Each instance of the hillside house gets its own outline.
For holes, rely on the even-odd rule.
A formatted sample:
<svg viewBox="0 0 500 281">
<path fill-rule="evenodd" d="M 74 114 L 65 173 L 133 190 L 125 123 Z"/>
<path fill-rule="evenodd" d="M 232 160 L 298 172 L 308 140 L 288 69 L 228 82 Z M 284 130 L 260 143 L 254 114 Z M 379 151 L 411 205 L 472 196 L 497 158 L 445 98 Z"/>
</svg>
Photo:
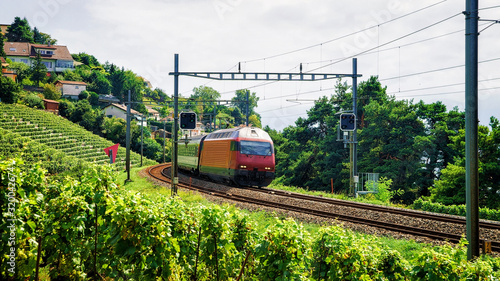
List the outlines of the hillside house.
<svg viewBox="0 0 500 281">
<path fill-rule="evenodd" d="M 23 62 L 31 67 L 38 53 L 41 56 L 43 64 L 47 67 L 47 72 L 52 72 L 61 73 L 68 69 L 74 69 L 74 61 L 67 47 L 59 45 L 52 45 L 34 44 L 26 42 L 4 42 L 4 50 L 6 54 L 6 57 L 12 60 L 12 62 Z"/>
<path fill-rule="evenodd" d="M 86 90 L 87 85 L 85 82 L 73 81 L 64 81 L 60 80 L 55 83 L 56 88 L 57 88 L 61 91 L 63 99 L 64 98 L 69 98 L 77 100 L 78 96 L 81 92 Z"/>
<path fill-rule="evenodd" d="M 103 109 L 105 116 L 109 117 L 113 117 L 120 118 L 126 121 L 127 106 L 121 104 L 113 103 L 112 103 Z M 144 123 L 143 126 L 147 126 L 147 122 L 143 118 L 141 113 L 133 109 L 131 109 L 131 114 L 133 119 L 138 120 L 137 125 L 141 126 L 141 119 Z"/>
<path fill-rule="evenodd" d="M 160 115 L 158 111 L 150 107 L 146 106 L 146 108 L 148 112 L 148 118 L 151 118 L 157 121 L 160 120 Z"/>
</svg>

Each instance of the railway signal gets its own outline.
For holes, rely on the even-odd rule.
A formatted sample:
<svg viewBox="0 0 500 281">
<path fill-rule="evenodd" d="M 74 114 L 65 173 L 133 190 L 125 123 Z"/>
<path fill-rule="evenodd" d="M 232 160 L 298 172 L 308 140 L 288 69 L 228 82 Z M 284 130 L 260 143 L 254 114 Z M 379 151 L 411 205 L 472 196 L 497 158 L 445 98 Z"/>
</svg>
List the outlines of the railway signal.
<svg viewBox="0 0 500 281">
<path fill-rule="evenodd" d="M 355 114 L 351 113 L 345 113 L 340 115 L 340 127 L 342 131 L 354 131 L 356 128 L 356 118 Z"/>
<path fill-rule="evenodd" d="M 196 122 L 197 118 L 196 117 L 196 113 L 192 112 L 183 112 L 181 113 L 180 114 L 180 128 L 186 130 L 191 130 L 196 128 Z"/>
</svg>

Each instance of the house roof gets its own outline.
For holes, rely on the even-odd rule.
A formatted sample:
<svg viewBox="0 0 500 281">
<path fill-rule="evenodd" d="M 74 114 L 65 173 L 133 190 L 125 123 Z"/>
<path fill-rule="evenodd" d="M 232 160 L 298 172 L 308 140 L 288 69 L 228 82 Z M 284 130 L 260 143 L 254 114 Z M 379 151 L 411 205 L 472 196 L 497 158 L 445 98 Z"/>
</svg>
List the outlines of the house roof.
<svg viewBox="0 0 500 281">
<path fill-rule="evenodd" d="M 160 113 L 156 110 L 150 107 L 146 106 L 146 110 L 147 108 L 148 113 L 153 114 L 158 114 Z"/>
<path fill-rule="evenodd" d="M 51 49 L 54 53 L 53 55 L 41 54 L 41 57 L 45 59 L 64 60 L 74 61 L 67 47 L 59 45 L 49 45 L 33 44 L 25 42 L 4 42 L 4 50 L 7 56 L 13 56 L 32 57 L 32 58 L 36 57 L 36 49 Z"/>
<path fill-rule="evenodd" d="M 56 84 L 69 85 L 82 85 L 86 86 L 87 84 L 88 83 L 77 81 L 71 81 L 59 80 L 54 84 L 58 85 Z"/>
<path fill-rule="evenodd" d="M 115 103 L 111 103 L 111 104 L 105 107 L 106 108 L 111 107 L 109 106 L 113 106 L 125 112 L 127 111 L 127 107 L 124 105 Z M 141 113 L 131 108 L 131 112 L 132 114 L 141 115 Z"/>
<path fill-rule="evenodd" d="M 44 102 L 53 103 L 59 104 L 59 102 L 53 100 L 47 99 L 43 99 Z"/>
</svg>

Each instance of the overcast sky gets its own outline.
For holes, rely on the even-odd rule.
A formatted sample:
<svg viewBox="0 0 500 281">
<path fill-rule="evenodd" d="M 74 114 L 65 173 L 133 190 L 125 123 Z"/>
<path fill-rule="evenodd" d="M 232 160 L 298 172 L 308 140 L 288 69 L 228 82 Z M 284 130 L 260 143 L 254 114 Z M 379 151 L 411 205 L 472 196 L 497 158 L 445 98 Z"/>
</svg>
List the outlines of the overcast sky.
<svg viewBox="0 0 500 281">
<path fill-rule="evenodd" d="M 241 71 L 254 72 L 298 72 L 301 62 L 305 71 L 328 73 L 352 73 L 352 55 L 358 57 L 358 73 L 363 75 L 359 82 L 377 74 L 388 92 L 400 99 L 422 100 L 427 103 L 442 101 L 451 109 L 456 106 L 464 111 L 465 53 L 465 0 L 424 0 L 420 1 L 386 0 L 318 0 L 314 1 L 300 0 L 105 0 L 30 0 L 8 1 L 2 0 L 0 6 L 0 24 L 11 24 L 16 16 L 27 18 L 31 26 L 49 34 L 73 53 L 85 52 L 96 56 L 101 63 L 108 61 L 133 71 L 151 81 L 154 87 L 162 88 L 169 95 L 173 95 L 173 77 L 167 74 L 174 70 L 173 55 L 178 52 L 180 59 L 180 71 L 238 71 L 237 65 L 241 62 Z M 224 99 L 231 99 L 236 89 L 249 88 L 261 98 L 256 111 L 261 113 L 263 124 L 279 130 L 293 123 L 300 116 L 304 117 L 316 98 L 331 95 L 335 80 L 316 82 L 277 82 L 264 85 L 264 82 L 220 81 L 180 77 L 180 94 L 189 97 L 193 88 L 205 84 L 219 91 Z M 487 126 L 490 116 L 500 117 L 500 24 L 494 24 L 481 32 L 479 43 L 479 100 L 480 122 Z M 480 18 L 487 20 L 500 20 L 499 0 L 482 0 L 480 4 Z M 480 22 L 480 30 L 489 26 L 489 22 Z"/>
</svg>

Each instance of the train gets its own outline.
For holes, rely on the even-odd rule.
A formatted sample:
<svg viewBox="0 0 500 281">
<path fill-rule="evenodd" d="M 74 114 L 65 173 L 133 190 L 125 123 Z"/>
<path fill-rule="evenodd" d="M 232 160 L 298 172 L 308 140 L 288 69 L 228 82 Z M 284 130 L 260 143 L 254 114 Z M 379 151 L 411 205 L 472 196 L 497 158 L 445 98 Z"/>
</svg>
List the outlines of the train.
<svg viewBox="0 0 500 281">
<path fill-rule="evenodd" d="M 207 135 L 199 136 L 194 136 L 183 142 L 182 138 L 178 145 L 178 165 L 179 169 L 188 171 L 196 175 L 205 176 L 214 181 L 229 183 L 238 186 L 254 186 L 263 187 L 269 185 L 275 176 L 275 155 L 273 142 L 268 133 L 259 128 L 253 127 L 239 127 L 235 128 L 217 130 Z"/>
</svg>

